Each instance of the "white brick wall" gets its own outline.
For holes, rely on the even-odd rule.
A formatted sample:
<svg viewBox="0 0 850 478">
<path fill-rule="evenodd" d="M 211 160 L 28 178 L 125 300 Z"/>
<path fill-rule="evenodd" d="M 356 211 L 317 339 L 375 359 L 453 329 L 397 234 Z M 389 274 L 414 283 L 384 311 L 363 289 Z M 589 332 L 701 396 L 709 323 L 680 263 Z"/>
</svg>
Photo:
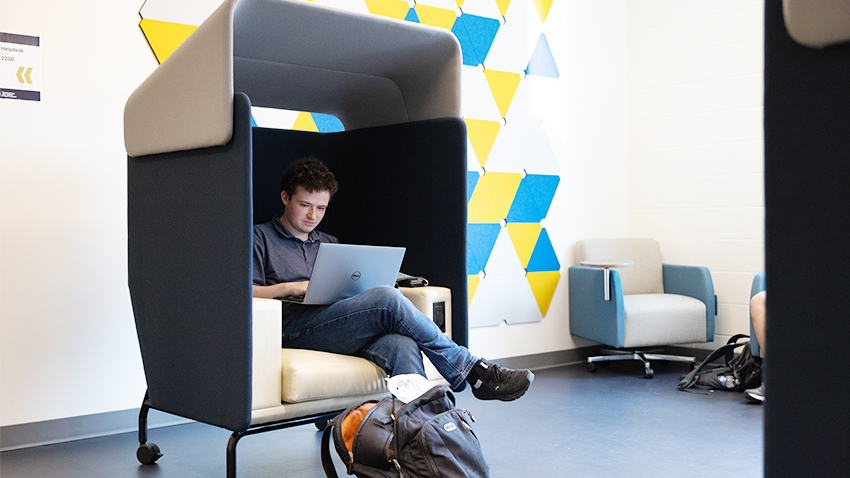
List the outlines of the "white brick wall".
<svg viewBox="0 0 850 478">
<path fill-rule="evenodd" d="M 736 333 L 749 333 L 748 298 L 753 275 L 764 268 L 763 132 L 762 127 L 763 81 L 763 0 L 698 1 L 694 0 L 629 0 L 628 5 L 628 235 L 634 237 L 651 237 L 660 240 L 664 262 L 707 266 L 711 271 L 719 303 L 715 344 Z"/>
</svg>

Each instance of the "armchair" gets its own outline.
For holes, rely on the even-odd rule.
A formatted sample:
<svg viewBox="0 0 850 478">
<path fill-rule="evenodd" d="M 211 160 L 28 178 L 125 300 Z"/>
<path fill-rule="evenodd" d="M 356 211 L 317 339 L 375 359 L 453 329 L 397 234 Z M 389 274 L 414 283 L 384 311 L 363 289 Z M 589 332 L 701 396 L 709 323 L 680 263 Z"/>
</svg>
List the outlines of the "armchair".
<svg viewBox="0 0 850 478">
<path fill-rule="evenodd" d="M 147 413 L 155 409 L 233 431 L 227 449 L 227 477 L 236 477 L 236 445 L 243 436 L 304 424 L 319 423 L 360 400 L 386 395 L 381 369 L 362 358 L 280 348 L 281 308 L 276 301 L 251 298 L 253 225 L 280 213 L 279 178 L 290 161 L 310 154 L 319 157 L 334 171 L 341 187 L 321 228 L 348 243 L 406 246 L 407 250 L 401 270 L 422 276 L 452 292 L 444 310 L 452 311 L 450 335 L 458 344 L 467 345 L 466 206 L 466 129 L 459 113 L 460 50 L 454 35 L 447 31 L 290 0 L 226 0 L 130 97 L 125 108 L 128 191 L 128 282 L 148 390 L 139 414 L 139 461 L 148 465 L 162 456 L 158 447 L 148 442 Z M 251 98 L 260 106 L 335 114 L 347 131 L 326 134 L 252 127 Z"/>
<path fill-rule="evenodd" d="M 596 371 L 596 362 L 618 360 L 639 360 L 644 364 L 645 378 L 652 378 L 654 373 L 649 360 L 673 360 L 693 363 L 694 357 L 649 353 L 645 348 L 665 345 L 714 341 L 715 299 L 712 280 L 708 268 L 662 264 L 658 242 L 651 239 L 591 239 L 577 242 L 575 248 L 576 266 L 569 267 L 569 302 L 571 334 L 589 339 L 614 348 L 607 355 L 587 357 L 588 370 Z M 582 263 L 589 264 L 628 265 L 622 268 L 583 267 Z"/>
</svg>

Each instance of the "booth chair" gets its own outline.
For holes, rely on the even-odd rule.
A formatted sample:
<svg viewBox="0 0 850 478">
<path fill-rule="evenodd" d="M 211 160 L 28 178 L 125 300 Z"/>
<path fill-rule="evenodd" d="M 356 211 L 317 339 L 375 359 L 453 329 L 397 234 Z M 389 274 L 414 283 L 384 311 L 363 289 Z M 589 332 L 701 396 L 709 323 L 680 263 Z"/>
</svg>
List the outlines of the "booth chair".
<svg viewBox="0 0 850 478">
<path fill-rule="evenodd" d="M 445 309 L 451 320 L 450 337 L 460 345 L 467 345 L 466 206 L 466 128 L 459 115 L 460 47 L 454 35 L 446 30 L 375 16 L 351 13 L 298 0 L 227 0 L 132 93 L 125 107 L 124 127 L 128 182 L 128 282 L 147 387 L 139 417 L 139 461 L 150 465 L 162 456 L 158 447 L 148 442 L 147 415 L 151 408 L 232 431 L 227 448 L 227 477 L 236 477 L 236 445 L 243 436 L 303 424 L 320 423 L 356 402 L 386 396 L 383 370 L 361 358 L 301 350 L 281 350 L 281 303 L 252 298 L 253 226 L 282 213 L 279 184 L 282 171 L 294 160 L 312 154 L 329 166 L 340 185 L 320 228 L 345 243 L 406 247 L 402 269 L 451 291 Z M 335 115 L 344 124 L 345 132 L 319 133 L 252 127 L 252 105 Z"/>
<path fill-rule="evenodd" d="M 653 378 L 652 360 L 668 360 L 694 363 L 694 357 L 650 353 L 653 347 L 676 344 L 711 342 L 714 337 L 716 300 L 711 277 L 707 268 L 677 265 L 662 264 L 659 244 L 653 239 L 591 239 L 577 242 L 575 248 L 576 266 L 569 267 L 569 290 L 570 330 L 571 334 L 599 342 L 615 350 L 605 350 L 605 355 L 588 357 L 588 370 L 595 371 L 597 361 L 636 360 L 643 362 L 645 378 Z"/>
</svg>

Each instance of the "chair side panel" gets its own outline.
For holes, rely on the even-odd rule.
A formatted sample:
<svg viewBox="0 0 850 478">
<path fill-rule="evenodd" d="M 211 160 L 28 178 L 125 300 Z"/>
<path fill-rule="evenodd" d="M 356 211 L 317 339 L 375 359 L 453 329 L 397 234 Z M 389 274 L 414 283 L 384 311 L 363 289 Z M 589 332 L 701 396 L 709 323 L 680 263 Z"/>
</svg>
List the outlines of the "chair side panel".
<svg viewBox="0 0 850 478">
<path fill-rule="evenodd" d="M 128 228 L 129 284 L 137 330 L 151 400 L 153 408 L 233 430 L 245 429 L 250 423 L 251 391 L 251 264 L 252 239 L 251 222 L 250 117 L 247 97 L 241 95 L 236 100 L 237 121 L 233 140 L 225 146 L 128 159 Z"/>
</svg>

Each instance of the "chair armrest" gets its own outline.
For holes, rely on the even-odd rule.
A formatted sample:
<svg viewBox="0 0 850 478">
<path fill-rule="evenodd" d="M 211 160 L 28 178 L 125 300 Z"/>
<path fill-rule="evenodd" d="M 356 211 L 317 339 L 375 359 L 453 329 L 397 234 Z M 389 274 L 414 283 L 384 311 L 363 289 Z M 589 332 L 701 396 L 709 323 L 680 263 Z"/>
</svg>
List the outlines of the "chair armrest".
<svg viewBox="0 0 850 478">
<path fill-rule="evenodd" d="M 713 342 L 715 331 L 716 301 L 711 274 L 706 267 L 663 264 L 663 280 L 665 293 L 688 296 L 702 301 L 706 307 L 706 341 Z"/>
<path fill-rule="evenodd" d="M 625 337 L 625 316 L 623 304 L 623 292 L 619 272 L 610 269 L 610 284 L 611 292 L 609 301 L 604 301 L 604 269 L 580 266 L 571 266 L 569 270 L 569 290 L 570 330 L 571 334 L 587 338 L 614 347 L 620 348 L 624 347 Z"/>
<path fill-rule="evenodd" d="M 272 299 L 253 298 L 252 309 L 253 324 L 252 333 L 253 360 L 252 367 L 252 410 L 266 408 L 281 405 L 281 359 L 282 305 L 280 301 Z"/>
</svg>

